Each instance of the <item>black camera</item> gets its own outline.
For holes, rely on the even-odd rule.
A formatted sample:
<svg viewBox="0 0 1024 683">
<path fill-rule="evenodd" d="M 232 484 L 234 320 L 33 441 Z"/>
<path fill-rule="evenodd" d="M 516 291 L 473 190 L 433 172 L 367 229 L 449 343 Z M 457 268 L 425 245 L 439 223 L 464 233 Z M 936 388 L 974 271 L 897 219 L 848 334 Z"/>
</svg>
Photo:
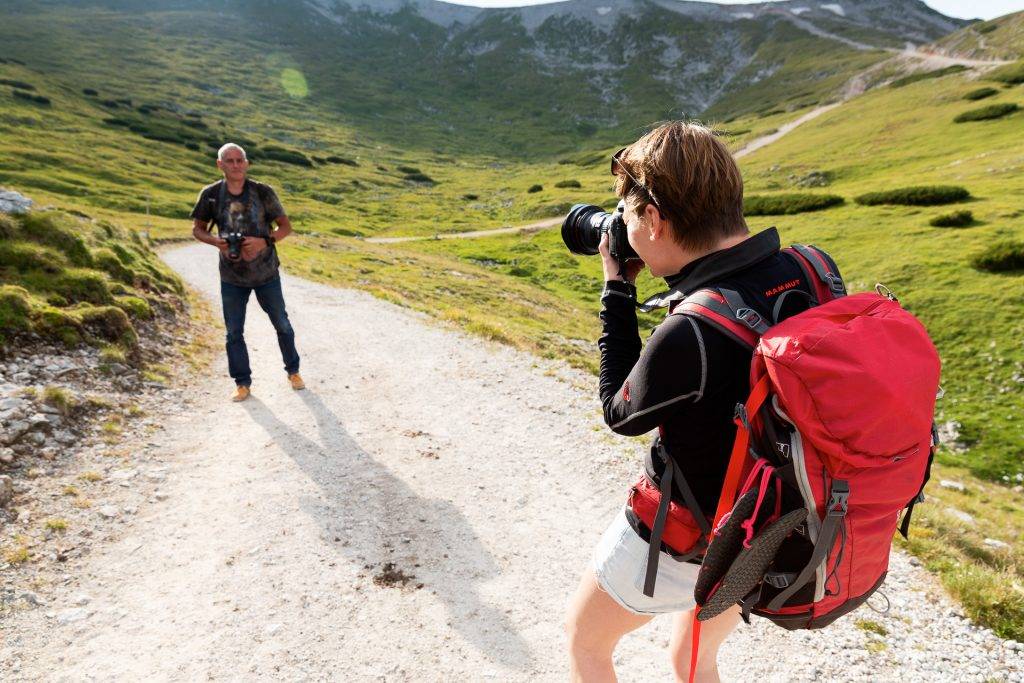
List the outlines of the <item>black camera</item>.
<svg viewBox="0 0 1024 683">
<path fill-rule="evenodd" d="M 241 250 L 245 237 L 242 233 L 234 232 L 218 235 L 228 243 L 228 250 L 227 257 L 231 260 L 238 260 L 241 255 Z"/>
<path fill-rule="evenodd" d="M 599 246 L 603 233 L 609 233 L 609 248 L 611 256 L 616 259 L 621 268 L 627 260 L 640 258 L 628 242 L 626 226 L 623 216 L 625 202 L 620 200 L 614 212 L 609 214 L 600 207 L 593 205 L 577 204 L 572 207 L 561 227 L 562 239 L 569 250 L 573 253 L 581 255 L 594 255 L 599 253 Z"/>
</svg>

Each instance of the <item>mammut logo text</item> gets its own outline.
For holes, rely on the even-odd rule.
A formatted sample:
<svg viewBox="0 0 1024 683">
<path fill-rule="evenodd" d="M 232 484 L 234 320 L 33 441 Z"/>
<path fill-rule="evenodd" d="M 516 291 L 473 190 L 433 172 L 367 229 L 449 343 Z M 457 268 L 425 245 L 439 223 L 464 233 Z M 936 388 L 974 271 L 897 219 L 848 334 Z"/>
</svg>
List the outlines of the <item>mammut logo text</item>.
<svg viewBox="0 0 1024 683">
<path fill-rule="evenodd" d="M 766 297 L 771 297 L 793 288 L 800 284 L 800 280 L 796 279 L 782 284 L 766 291 L 765 294 Z"/>
</svg>

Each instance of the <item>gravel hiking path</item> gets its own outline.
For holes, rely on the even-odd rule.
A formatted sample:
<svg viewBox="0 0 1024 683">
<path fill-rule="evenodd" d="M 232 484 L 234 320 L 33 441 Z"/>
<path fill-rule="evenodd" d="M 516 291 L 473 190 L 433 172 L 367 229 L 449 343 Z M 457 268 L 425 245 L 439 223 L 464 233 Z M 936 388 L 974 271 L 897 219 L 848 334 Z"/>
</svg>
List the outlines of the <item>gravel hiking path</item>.
<svg viewBox="0 0 1024 683">
<path fill-rule="evenodd" d="M 287 387 L 270 323 L 253 302 L 247 334 L 254 370 L 254 397 L 241 405 L 227 401 L 230 385 L 220 358 L 186 404 L 167 406 L 165 429 L 152 437 L 169 454 L 163 500 L 146 504 L 76 566 L 75 576 L 44 607 L 9 614 L 0 646 L 0 679 L 7 680 L 566 681 L 562 622 L 564 607 L 604 526 L 615 516 L 639 467 L 643 445 L 610 434 L 601 422 L 595 378 L 465 334 L 369 296 L 285 276 L 284 287 L 309 389 L 298 393 Z M 931 577 L 898 553 L 885 591 L 893 605 L 887 617 L 864 608 L 824 632 L 788 633 L 759 620 L 738 630 L 721 654 L 725 680 L 980 680 L 1024 677 L 1012 646 L 967 623 Z M 616 654 L 624 681 L 667 681 L 672 679 L 665 651 L 670 620 L 663 618 L 625 640 Z M 218 307 L 215 251 L 199 244 L 164 253 L 169 263 Z M 854 626 L 856 619 L 871 619 L 884 636 Z"/>
</svg>

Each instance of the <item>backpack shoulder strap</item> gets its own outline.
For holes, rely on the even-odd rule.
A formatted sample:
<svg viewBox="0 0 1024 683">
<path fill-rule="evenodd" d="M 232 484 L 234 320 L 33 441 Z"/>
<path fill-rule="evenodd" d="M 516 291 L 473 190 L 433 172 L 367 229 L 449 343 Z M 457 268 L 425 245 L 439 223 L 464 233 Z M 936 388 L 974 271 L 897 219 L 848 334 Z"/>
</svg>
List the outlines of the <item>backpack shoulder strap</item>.
<svg viewBox="0 0 1024 683">
<path fill-rule="evenodd" d="M 817 295 L 818 303 L 825 303 L 846 295 L 846 288 L 837 268 L 827 254 L 812 246 L 796 244 L 782 250 L 795 259 L 807 278 L 808 283 L 812 283 Z"/>
<path fill-rule="evenodd" d="M 689 315 L 703 321 L 744 346 L 753 349 L 761 335 L 770 327 L 762 316 L 752 308 L 746 305 L 739 293 L 733 290 L 726 289 L 706 288 L 697 291 L 675 304 L 670 310 L 669 314 Z"/>
</svg>

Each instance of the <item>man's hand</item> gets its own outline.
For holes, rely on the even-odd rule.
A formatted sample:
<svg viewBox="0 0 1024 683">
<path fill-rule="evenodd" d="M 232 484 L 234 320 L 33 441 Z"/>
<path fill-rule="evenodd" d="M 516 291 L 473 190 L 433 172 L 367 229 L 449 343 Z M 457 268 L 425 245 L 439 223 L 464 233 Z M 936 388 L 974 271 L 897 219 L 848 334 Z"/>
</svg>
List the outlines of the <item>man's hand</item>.
<svg viewBox="0 0 1024 683">
<path fill-rule="evenodd" d="M 218 248 L 221 253 L 226 257 L 228 256 L 228 249 L 229 245 L 227 240 L 218 237 L 213 239 L 215 240 L 211 243 Z"/>
<path fill-rule="evenodd" d="M 241 258 L 245 261 L 251 261 L 257 258 L 262 251 L 267 248 L 267 241 L 262 237 L 245 237 L 242 244 L 241 251 Z"/>
<path fill-rule="evenodd" d="M 606 232 L 602 237 L 599 248 L 602 259 L 605 281 L 626 281 L 633 285 L 639 273 L 647 266 L 642 260 L 636 259 L 627 260 L 624 268 L 625 278 L 619 274 L 620 267 L 618 261 L 611 256 L 609 249 L 609 237 Z"/>
</svg>

